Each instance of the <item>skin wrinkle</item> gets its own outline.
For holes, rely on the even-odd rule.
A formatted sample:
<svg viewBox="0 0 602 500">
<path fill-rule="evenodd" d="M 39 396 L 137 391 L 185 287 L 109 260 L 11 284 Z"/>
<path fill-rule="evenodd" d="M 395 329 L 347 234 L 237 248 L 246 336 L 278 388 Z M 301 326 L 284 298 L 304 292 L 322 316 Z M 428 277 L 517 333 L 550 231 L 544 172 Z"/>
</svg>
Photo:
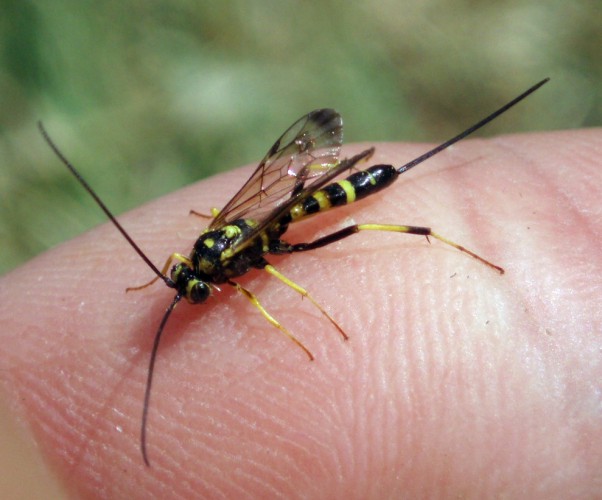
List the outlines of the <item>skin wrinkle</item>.
<svg viewBox="0 0 602 500">
<path fill-rule="evenodd" d="M 333 453 L 333 467 L 336 472 L 335 478 L 343 478 L 354 473 L 357 469 L 356 461 L 358 456 L 361 456 L 362 450 L 358 450 L 354 437 L 357 431 L 356 419 L 350 417 L 354 416 L 355 408 L 354 404 L 356 396 L 355 388 L 360 384 L 357 381 L 361 376 L 354 359 L 351 364 L 347 364 L 350 375 L 348 379 L 346 377 L 342 383 L 335 383 L 334 390 L 334 396 L 330 405 L 333 411 L 338 418 L 333 420 L 334 427 L 334 431 L 338 440 L 338 453 Z M 346 356 L 346 360 L 350 358 Z"/>
<path fill-rule="evenodd" d="M 583 235 L 591 232 L 594 228 L 587 223 L 587 218 L 582 216 L 579 210 L 575 209 L 574 204 L 570 203 L 571 199 L 561 195 L 564 202 L 560 204 L 563 206 L 563 221 L 568 228 L 585 226 L 588 229 L 579 233 Z M 560 191 L 560 187 L 564 184 L 550 181 L 544 187 L 544 191 L 551 190 L 557 193 Z M 538 170 L 538 178 L 544 178 L 544 183 L 545 181 L 544 171 Z M 549 312 L 541 314 L 541 319 L 544 319 L 549 316 Z M 596 253 L 596 249 L 591 247 L 591 251 L 586 252 L 589 254 Z M 541 311 L 541 308 L 534 308 L 535 311 Z M 515 153 L 508 148 L 507 148 L 512 154 L 516 155 Z M 529 299 L 526 295 L 524 299 Z M 521 159 L 525 155 L 521 155 Z M 529 162 L 532 162 L 529 157 Z"/>
<path fill-rule="evenodd" d="M 269 390 L 265 392 L 268 397 L 267 403 L 264 407 L 272 408 L 275 403 L 277 408 L 278 404 L 278 399 L 277 394 L 275 398 L 270 397 L 274 392 Z M 306 453 L 305 454 L 309 456 L 310 454 L 306 446 L 302 447 L 297 443 L 288 439 L 283 440 L 282 437 L 278 437 L 277 440 L 280 439 L 279 443 L 286 443 L 288 446 L 293 445 L 300 449 L 305 449 Z M 276 412 L 271 412 L 265 416 L 267 418 L 276 423 L 275 416 Z M 282 420 L 280 418 L 280 422 L 283 427 L 287 427 Z M 277 432 L 274 434 L 278 435 L 279 433 Z M 260 405 L 263 403 L 256 403 Z M 270 438 L 267 435 L 266 438 Z"/>
<path fill-rule="evenodd" d="M 206 460 L 203 464 L 203 474 L 195 474 L 194 479 L 190 483 L 189 489 L 180 495 L 184 498 L 189 498 L 192 496 L 202 494 L 205 496 L 227 498 L 227 491 L 232 490 L 241 495 L 245 492 L 243 485 L 239 485 L 223 475 L 222 471 L 223 467 L 223 458 L 221 455 L 221 450 L 216 446 L 207 446 L 202 443 L 200 445 L 202 453 Z M 174 456 L 172 462 L 165 465 L 164 470 L 178 470 L 180 461 Z M 211 463 L 211 459 L 215 460 L 215 463 Z M 189 459 L 183 463 L 190 463 Z"/>
<path fill-rule="evenodd" d="M 515 149 L 507 145 L 504 137 L 499 137 L 494 140 L 494 142 L 504 154 L 516 157 L 523 163 L 527 163 L 530 169 L 537 171 L 537 177 L 539 182 L 546 182 L 543 190 L 546 191 L 550 190 L 555 192 L 562 196 L 562 200 L 570 203 L 556 203 L 565 207 L 572 208 L 571 212 L 575 212 L 578 216 L 578 222 L 586 227 L 588 232 L 595 235 L 599 230 L 599 225 L 595 223 L 589 224 L 589 218 L 581 216 L 582 210 L 577 208 L 575 201 L 582 198 L 575 198 L 565 189 L 567 180 L 570 182 L 570 178 L 564 177 L 561 181 L 551 177 L 549 181 L 545 174 L 550 167 L 548 165 L 544 165 L 540 168 L 536 158 L 526 150 L 522 150 L 516 153 Z M 569 153 L 564 153 L 574 161 L 575 150 L 574 149 Z M 556 163 L 561 160 L 555 158 Z M 556 173 L 555 168 L 551 171 Z M 580 148 L 576 151 L 580 152 Z"/>
<path fill-rule="evenodd" d="M 380 301 L 389 312 L 389 316 L 383 316 L 379 322 L 383 324 L 382 332 L 384 339 L 389 339 L 384 350 L 381 368 L 377 373 L 385 395 L 385 419 L 390 418 L 395 425 L 389 425 L 383 424 L 383 429 L 392 428 L 401 436 L 403 432 L 403 423 L 398 414 L 397 408 L 393 405 L 393 399 L 387 401 L 387 395 L 394 396 L 397 403 L 403 406 L 404 399 L 403 394 L 405 385 L 403 375 L 405 366 L 399 362 L 404 358 L 403 345 L 405 341 L 404 331 L 399 332 L 383 326 L 394 324 L 393 316 L 397 308 L 391 299 L 391 294 L 384 293 L 384 299 Z M 383 448 L 387 457 L 386 463 L 391 462 L 398 453 L 398 440 L 384 432 L 383 437 L 384 441 Z"/>
<path fill-rule="evenodd" d="M 486 142 L 478 157 L 464 151 L 461 144 L 457 145 L 452 152 L 454 156 L 450 161 L 450 167 L 444 171 L 448 176 L 453 177 L 454 182 L 447 182 L 448 207 L 462 207 L 462 210 L 450 208 L 454 215 L 453 221 L 449 226 L 454 228 L 454 234 L 452 239 L 462 241 L 469 249 L 477 246 L 484 255 L 489 255 L 491 259 L 499 265 L 498 259 L 492 249 L 497 245 L 496 230 L 478 231 L 477 228 L 483 227 L 493 228 L 497 227 L 495 214 L 484 212 L 483 207 L 487 207 L 486 201 L 487 193 L 492 187 L 488 182 L 484 185 L 475 181 L 475 172 L 489 158 L 497 157 Z M 473 266 L 472 268 L 476 273 L 477 266 Z"/>
<path fill-rule="evenodd" d="M 303 444 L 296 442 L 291 438 L 284 437 L 282 430 L 290 430 L 290 426 L 285 423 L 284 419 L 276 419 L 273 413 L 272 414 L 264 415 L 264 418 L 272 424 L 276 423 L 280 425 L 280 433 L 276 430 L 272 436 L 278 445 L 284 445 L 292 451 L 301 452 L 310 457 L 311 454 L 309 450 L 311 448 L 304 443 Z M 232 414 L 231 416 L 242 422 L 249 421 L 248 419 L 242 418 L 238 415 Z M 263 447 L 266 441 L 262 441 L 255 439 L 254 443 Z M 265 431 L 264 439 L 270 437 Z M 316 440 L 312 444 L 319 444 Z M 294 462 L 288 461 L 292 464 Z M 246 407 L 249 408 L 250 404 Z"/>
<path fill-rule="evenodd" d="M 367 370 L 364 369 L 367 365 L 369 361 L 365 356 L 353 357 L 354 363 L 348 367 L 349 378 L 346 393 L 344 400 L 346 404 L 342 407 L 342 411 L 347 410 L 343 415 L 347 417 L 342 420 L 345 424 L 341 431 L 349 438 L 350 446 L 349 453 L 341 456 L 343 471 L 347 473 L 347 477 L 351 476 L 356 477 L 367 468 L 363 466 L 367 459 L 366 440 L 359 438 L 365 434 L 364 430 L 365 426 L 363 417 L 365 416 L 368 410 L 362 396 L 366 391 L 366 386 L 370 384 L 367 379 Z M 362 353 L 365 347 L 362 345 L 358 347 Z M 355 335 L 349 342 L 354 342 Z"/>
<path fill-rule="evenodd" d="M 290 490 L 290 479 L 287 475 L 283 474 L 278 471 L 270 470 L 269 467 L 261 463 L 259 457 L 262 456 L 258 454 L 258 459 L 247 461 L 250 466 L 250 470 L 246 472 L 240 468 L 236 469 L 236 474 L 237 478 L 244 478 L 245 484 L 244 490 L 241 486 L 238 494 L 242 496 L 249 496 L 252 491 L 263 492 L 260 494 L 276 498 L 284 498 L 287 496 L 286 489 Z M 270 472 L 273 474 L 263 474 L 258 476 L 256 473 L 257 469 L 263 472 Z M 266 478 L 273 478 L 272 485 Z M 249 485 L 255 486 L 255 488 L 249 488 Z"/>
</svg>

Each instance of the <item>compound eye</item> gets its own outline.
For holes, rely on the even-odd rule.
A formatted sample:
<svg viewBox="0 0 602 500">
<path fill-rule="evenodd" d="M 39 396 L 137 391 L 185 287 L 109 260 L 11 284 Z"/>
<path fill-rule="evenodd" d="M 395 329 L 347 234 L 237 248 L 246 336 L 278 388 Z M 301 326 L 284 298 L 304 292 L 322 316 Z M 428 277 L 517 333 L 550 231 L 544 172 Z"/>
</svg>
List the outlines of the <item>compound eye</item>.
<svg viewBox="0 0 602 500">
<path fill-rule="evenodd" d="M 208 284 L 200 280 L 191 280 L 188 284 L 186 292 L 186 297 L 189 303 L 196 304 L 204 302 L 209 296 L 211 292 L 210 288 Z"/>
</svg>

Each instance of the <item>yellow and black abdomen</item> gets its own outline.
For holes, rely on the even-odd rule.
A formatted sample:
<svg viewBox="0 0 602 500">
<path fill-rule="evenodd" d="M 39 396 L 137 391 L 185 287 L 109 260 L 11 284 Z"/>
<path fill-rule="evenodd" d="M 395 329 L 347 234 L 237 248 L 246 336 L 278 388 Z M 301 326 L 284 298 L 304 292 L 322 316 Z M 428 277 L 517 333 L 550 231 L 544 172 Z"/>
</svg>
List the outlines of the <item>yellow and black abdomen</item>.
<svg viewBox="0 0 602 500">
<path fill-rule="evenodd" d="M 290 212 L 290 222 L 295 222 L 313 214 L 331 209 L 331 208 L 348 204 L 366 197 L 387 187 L 394 182 L 399 174 L 392 165 L 376 165 L 352 174 L 345 179 L 330 184 L 299 202 L 297 205 L 293 206 Z"/>
</svg>

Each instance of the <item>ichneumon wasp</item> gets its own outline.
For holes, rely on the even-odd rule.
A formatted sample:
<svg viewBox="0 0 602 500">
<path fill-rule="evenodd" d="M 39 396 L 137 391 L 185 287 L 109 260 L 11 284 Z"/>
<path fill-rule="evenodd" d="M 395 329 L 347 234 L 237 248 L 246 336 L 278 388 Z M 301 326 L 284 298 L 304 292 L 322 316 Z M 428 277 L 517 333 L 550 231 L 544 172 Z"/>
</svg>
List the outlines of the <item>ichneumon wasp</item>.
<svg viewBox="0 0 602 500">
<path fill-rule="evenodd" d="M 444 150 L 487 124 L 532 93 L 547 82 L 547 77 L 466 130 L 402 166 L 376 165 L 357 171 L 355 165 L 370 158 L 375 148 L 368 149 L 352 157 L 339 160 L 343 132 L 342 117 L 332 109 L 315 110 L 299 119 L 275 142 L 250 178 L 221 211 L 212 210 L 213 219 L 197 240 L 189 256 L 173 253 L 160 271 L 133 240 L 98 196 L 52 141 L 40 122 L 39 127 L 43 137 L 62 162 L 88 192 L 131 246 L 156 275 L 148 284 L 126 290 L 140 290 L 160 279 L 177 292 L 166 310 L 155 335 L 148 368 L 141 425 L 140 446 L 145 465 L 150 466 L 146 448 L 146 430 L 155 362 L 162 333 L 173 310 L 183 297 L 191 304 L 203 303 L 220 284 L 226 283 L 232 286 L 250 301 L 268 321 L 301 348 L 312 361 L 313 355 L 292 333 L 271 316 L 254 294 L 233 280 L 253 269 L 263 269 L 308 299 L 337 330 L 344 339 L 348 338 L 342 328 L 303 288 L 284 276 L 265 259 L 266 254 L 278 255 L 309 251 L 331 244 L 361 231 L 388 231 L 433 237 L 467 254 L 501 274 L 503 269 L 426 227 L 377 224 L 354 224 L 307 243 L 290 244 L 280 238 L 291 224 L 305 219 L 309 216 L 362 199 L 391 185 L 398 176 Z M 343 173 L 349 173 L 346 178 L 335 181 Z"/>
</svg>

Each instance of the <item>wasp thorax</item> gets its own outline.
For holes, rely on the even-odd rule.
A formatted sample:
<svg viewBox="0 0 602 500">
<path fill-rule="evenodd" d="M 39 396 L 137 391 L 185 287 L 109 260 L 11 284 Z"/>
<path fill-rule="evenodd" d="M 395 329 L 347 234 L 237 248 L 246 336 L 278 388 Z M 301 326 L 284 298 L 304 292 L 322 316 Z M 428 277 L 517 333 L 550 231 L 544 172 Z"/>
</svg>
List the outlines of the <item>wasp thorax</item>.
<svg viewBox="0 0 602 500">
<path fill-rule="evenodd" d="M 184 263 L 174 265 L 171 271 L 171 278 L 175 285 L 175 287 L 187 300 L 190 304 L 196 304 L 204 302 L 209 296 L 211 292 L 210 286 L 204 281 L 198 278 L 198 277 L 190 267 Z"/>
</svg>

